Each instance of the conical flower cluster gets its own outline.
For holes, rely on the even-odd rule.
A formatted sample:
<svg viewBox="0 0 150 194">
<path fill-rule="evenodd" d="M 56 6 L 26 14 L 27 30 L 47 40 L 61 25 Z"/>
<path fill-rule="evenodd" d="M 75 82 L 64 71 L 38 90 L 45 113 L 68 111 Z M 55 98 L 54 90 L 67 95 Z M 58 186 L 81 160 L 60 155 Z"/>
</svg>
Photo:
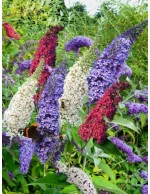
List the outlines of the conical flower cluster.
<svg viewBox="0 0 150 194">
<path fill-rule="evenodd" d="M 32 74 L 34 72 L 38 65 L 41 58 L 44 58 L 45 63 L 45 67 L 47 65 L 51 67 L 53 67 L 55 66 L 56 54 L 56 48 L 58 44 L 58 35 L 57 37 L 58 32 L 62 30 L 64 28 L 61 26 L 53 26 L 55 27 L 51 27 L 43 38 L 40 40 L 39 45 L 35 54 L 34 55 L 34 59 L 32 61 L 30 68 L 30 74 Z M 39 84 L 40 86 L 46 83 L 48 76 L 49 78 L 50 72 L 44 67 L 43 71 L 42 72 L 41 76 L 39 80 Z"/>
<path fill-rule="evenodd" d="M 85 96 L 87 96 L 87 92 L 88 90 L 86 78 L 90 68 L 90 66 L 93 62 L 96 56 L 95 53 L 95 47 L 96 46 L 92 45 L 89 50 L 85 53 L 83 57 L 79 58 L 79 60 L 71 67 L 69 72 L 66 77 L 64 83 L 64 92 L 62 96 L 59 100 L 60 123 L 63 124 L 66 122 L 72 123 L 72 124 L 76 125 L 76 124 L 81 122 L 80 116 L 79 115 L 79 111 L 80 109 L 83 105 Z"/>
<path fill-rule="evenodd" d="M 126 61 L 129 55 L 129 50 L 130 52 L 131 47 L 136 40 L 138 36 L 143 30 L 146 26 L 147 24 L 147 20 L 145 20 L 145 21 L 131 28 L 120 35 L 116 38 L 105 48 L 103 52 L 95 63 L 90 72 L 87 79 L 88 83 L 88 91 L 90 102 L 95 102 L 100 99 L 104 93 L 106 89 L 110 87 L 111 85 L 117 81 L 121 75 L 131 75 L 131 71 L 129 67 L 128 69 L 126 64 L 125 66 L 125 61 Z"/>
<path fill-rule="evenodd" d="M 104 117 L 107 117 L 110 121 L 112 120 L 117 108 L 117 106 L 122 100 L 122 99 L 119 94 L 119 91 L 121 91 L 125 89 L 128 85 L 128 83 L 124 82 L 117 83 L 113 84 L 110 88 L 106 90 L 104 94 L 97 103 L 95 107 L 91 109 L 91 110 L 87 116 L 84 123 L 79 127 L 79 131 L 78 132 L 82 140 L 87 141 L 91 138 L 96 139 L 98 143 L 102 143 L 106 138 L 107 123 L 105 122 Z"/>
<path fill-rule="evenodd" d="M 13 25 L 12 27 L 9 23 L 5 22 L 4 22 L 3 26 L 6 32 L 7 36 L 13 39 L 19 40 L 20 38 L 20 36 L 13 27 Z"/>
<path fill-rule="evenodd" d="M 31 116 L 35 107 L 33 97 L 36 93 L 37 86 L 38 82 L 37 80 L 42 70 L 44 62 L 45 61 L 41 60 L 40 64 L 32 76 L 28 78 L 26 82 L 19 88 L 17 93 L 15 94 L 10 102 L 8 109 L 4 112 L 4 117 L 3 121 L 4 127 L 6 127 L 10 135 L 10 136 L 14 136 L 19 135 L 18 130 L 20 129 L 24 129 L 29 122 Z"/>
<path fill-rule="evenodd" d="M 116 145 L 117 148 L 123 152 L 124 152 L 127 157 L 127 158 L 130 163 L 141 162 L 142 162 L 142 158 L 139 156 L 135 154 L 134 155 L 133 149 L 124 142 L 116 137 L 111 137 L 110 140 L 114 145 Z"/>
<path fill-rule="evenodd" d="M 37 154 L 41 162 L 42 163 L 46 163 L 44 162 L 48 159 L 49 155 L 54 155 L 55 159 L 58 159 L 59 157 L 60 156 L 56 156 L 60 154 L 58 150 L 59 142 L 59 105 L 58 100 L 61 96 L 63 92 L 64 78 L 65 80 L 66 70 L 66 66 L 62 65 L 64 66 L 59 66 L 58 68 L 54 69 L 47 82 L 44 89 L 43 93 L 41 95 L 40 102 L 39 100 L 38 106 L 39 110 L 37 120 L 38 126 L 38 130 L 40 133 L 39 139 L 39 143 L 37 149 Z"/>
<path fill-rule="evenodd" d="M 56 163 L 56 167 L 59 171 L 60 172 L 66 174 L 68 178 L 67 181 L 68 183 L 75 184 L 83 193 L 84 194 L 97 194 L 97 192 L 92 182 L 89 177 L 82 169 L 75 167 L 68 168 L 64 163 L 58 162 Z"/>
<path fill-rule="evenodd" d="M 80 50 L 80 48 L 84 46 L 89 47 L 94 43 L 94 41 L 88 37 L 84 36 L 78 36 L 73 38 L 71 40 L 65 44 L 65 49 L 67 52 L 72 51 L 77 52 L 77 54 Z"/>
</svg>

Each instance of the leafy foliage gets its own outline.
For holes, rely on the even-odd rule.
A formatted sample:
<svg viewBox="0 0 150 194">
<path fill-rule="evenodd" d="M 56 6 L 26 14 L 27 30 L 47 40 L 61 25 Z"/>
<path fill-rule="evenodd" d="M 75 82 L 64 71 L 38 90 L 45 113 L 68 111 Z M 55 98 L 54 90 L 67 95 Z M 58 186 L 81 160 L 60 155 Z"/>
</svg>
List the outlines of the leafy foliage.
<svg viewBox="0 0 150 194">
<path fill-rule="evenodd" d="M 98 48 L 100 52 L 117 36 L 127 29 L 147 18 L 147 9 L 146 4 L 142 4 L 136 7 L 120 4 L 119 9 L 112 8 L 115 3 L 108 4 L 104 4 L 99 8 L 99 12 L 93 17 L 90 17 L 83 6 L 76 4 L 74 8 L 67 9 L 62 0 L 43 0 L 39 1 L 7 0 L 3 0 L 3 22 L 10 22 L 21 36 L 21 40 L 11 40 L 7 38 L 3 28 L 4 39 L 3 44 L 3 53 L 2 60 L 4 70 L 7 70 L 7 74 L 13 79 L 15 83 L 11 83 L 6 86 L 4 82 L 2 83 L 3 89 L 3 100 L 2 109 L 6 110 L 12 97 L 23 83 L 29 75 L 27 71 L 20 75 L 15 74 L 17 67 L 12 62 L 19 59 L 17 53 L 21 52 L 21 56 L 26 60 L 33 59 L 33 55 L 36 50 L 38 41 L 42 38 L 49 27 L 55 25 L 62 24 L 65 28 L 64 32 L 60 32 L 58 42 L 56 67 L 64 59 L 68 59 L 68 67 L 71 67 L 79 57 L 73 52 L 66 53 L 64 47 L 65 43 L 75 36 L 82 35 L 97 41 Z M 127 64 L 132 68 L 133 74 L 130 81 L 129 77 L 127 80 L 132 87 L 122 93 L 123 102 L 119 104 L 117 111 L 112 122 L 106 119 L 108 128 L 107 133 L 108 139 L 101 144 L 91 139 L 87 142 L 82 141 L 77 132 L 78 127 L 66 123 L 61 129 L 61 133 L 67 138 L 61 161 L 66 162 L 71 166 L 76 166 L 83 169 L 91 178 L 98 192 L 103 189 L 113 193 L 126 194 L 140 194 L 142 185 L 147 183 L 140 175 L 141 170 L 147 171 L 147 166 L 144 162 L 135 164 L 129 164 L 124 154 L 119 151 L 113 143 L 108 138 L 113 136 L 120 137 L 130 145 L 136 154 L 142 157 L 147 156 L 148 149 L 147 148 L 147 115 L 141 113 L 138 118 L 134 115 L 129 115 L 127 109 L 123 103 L 130 100 L 138 103 L 138 100 L 134 98 L 133 93 L 136 89 L 145 89 L 147 84 L 147 54 L 147 30 L 146 28 L 133 46 L 128 59 Z M 57 172 L 53 165 L 47 162 L 43 167 L 35 155 L 33 158 L 27 175 L 20 174 L 19 165 L 19 158 L 18 145 L 14 144 L 12 147 L 4 146 L 2 151 L 3 167 L 2 171 L 3 175 L 3 185 L 2 189 L 4 194 L 26 194 L 30 193 L 39 194 L 72 194 L 81 194 L 81 191 L 74 185 L 66 182 L 68 176 Z M 88 111 L 86 104 L 88 100 L 86 98 L 84 105 L 79 113 L 83 123 Z M 30 40 L 37 40 L 34 45 L 27 47 L 22 51 L 20 47 Z M 37 115 L 37 110 L 36 108 L 29 123 L 34 123 Z M 112 126 L 112 123 L 119 126 L 119 130 L 115 130 Z M 87 48 L 82 48 L 81 57 Z M 12 173 L 13 177 L 9 176 L 9 172 Z M 122 77 L 123 81 L 126 78 Z"/>
</svg>

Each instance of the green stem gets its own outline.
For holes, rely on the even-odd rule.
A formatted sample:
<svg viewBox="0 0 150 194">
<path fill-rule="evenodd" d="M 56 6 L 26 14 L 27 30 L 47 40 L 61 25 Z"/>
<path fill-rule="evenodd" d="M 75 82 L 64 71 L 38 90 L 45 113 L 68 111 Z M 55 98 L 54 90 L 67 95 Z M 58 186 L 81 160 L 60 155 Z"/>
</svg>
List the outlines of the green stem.
<svg viewBox="0 0 150 194">
<path fill-rule="evenodd" d="M 123 103 L 127 101 L 131 98 L 135 96 L 133 95 L 130 96 L 120 103 Z"/>
<path fill-rule="evenodd" d="M 44 178 L 46 175 L 46 167 L 44 163 Z"/>
<path fill-rule="evenodd" d="M 84 171 L 86 164 L 86 157 L 84 157 L 83 163 L 83 167 L 82 167 Z"/>
</svg>

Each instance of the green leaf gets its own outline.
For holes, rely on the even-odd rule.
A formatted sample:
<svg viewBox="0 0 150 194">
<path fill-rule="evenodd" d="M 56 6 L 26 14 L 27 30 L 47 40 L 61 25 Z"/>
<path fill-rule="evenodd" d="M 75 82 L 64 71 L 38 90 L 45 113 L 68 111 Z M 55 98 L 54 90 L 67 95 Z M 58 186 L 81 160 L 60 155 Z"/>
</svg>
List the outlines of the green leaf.
<svg viewBox="0 0 150 194">
<path fill-rule="evenodd" d="M 79 116 L 81 117 L 82 121 L 84 121 L 86 117 L 87 113 L 82 109 L 80 109 L 79 112 Z"/>
<path fill-rule="evenodd" d="M 47 175 L 46 176 L 41 178 L 37 180 L 33 183 L 27 184 L 30 185 L 35 185 L 44 184 L 57 185 L 55 186 L 64 185 L 68 185 L 68 183 L 66 183 L 66 177 L 67 179 L 66 175 L 59 175 L 55 173 L 51 173 Z"/>
<path fill-rule="evenodd" d="M 99 158 L 94 157 L 94 159 L 93 157 L 95 168 L 97 166 L 98 167 L 101 161 Z"/>
<path fill-rule="evenodd" d="M 128 81 L 134 91 L 136 89 L 136 85 L 133 83 L 131 79 L 130 80 L 128 76 L 126 79 L 126 81 Z"/>
<path fill-rule="evenodd" d="M 115 194 L 128 194 L 122 190 L 114 184 L 112 182 L 105 180 L 103 177 L 99 176 L 94 176 L 91 178 L 93 182 L 97 188 L 106 190 L 107 191 L 113 192 Z"/>
<path fill-rule="evenodd" d="M 56 194 L 60 193 L 60 189 L 55 188 L 51 188 L 46 190 L 42 193 L 45 194 Z"/>
<path fill-rule="evenodd" d="M 147 121 L 147 115 L 143 113 L 140 113 L 141 126 L 142 128 L 146 125 Z"/>
<path fill-rule="evenodd" d="M 2 175 L 3 179 L 5 179 L 9 185 L 9 186 L 13 187 L 11 186 L 15 186 L 15 185 L 12 181 L 9 176 L 5 171 L 6 170 L 2 170 Z"/>
<path fill-rule="evenodd" d="M 121 118 L 123 117 L 120 117 L 116 118 L 109 123 L 115 123 L 113 124 L 124 126 L 133 130 L 133 131 L 137 131 L 135 132 L 139 133 L 137 128 L 135 127 L 134 123 L 130 121 L 127 119 Z"/>
<path fill-rule="evenodd" d="M 6 148 L 3 148 L 2 151 L 3 158 L 5 162 L 5 163 L 7 166 L 8 170 L 12 172 L 13 170 L 14 172 L 15 167 L 12 155 L 10 153 Z"/>
<path fill-rule="evenodd" d="M 79 136 L 78 133 L 78 129 L 74 127 L 72 127 L 71 130 L 72 136 L 77 145 L 81 148 L 86 144 Z"/>
<path fill-rule="evenodd" d="M 7 194 L 23 194 L 25 193 L 17 192 L 7 192 Z"/>
<path fill-rule="evenodd" d="M 68 194 L 72 193 L 71 194 L 79 192 L 78 191 L 78 190 L 75 185 L 70 185 L 66 187 L 62 190 L 61 191 L 62 194 L 65 194 L 70 193 Z"/>
<path fill-rule="evenodd" d="M 113 182 L 116 182 L 116 177 L 113 171 L 112 170 L 105 162 L 101 161 L 98 166 L 99 167 L 104 171 L 102 172 L 104 172 L 111 178 Z"/>
<path fill-rule="evenodd" d="M 26 180 L 22 174 L 18 175 L 17 174 L 17 178 L 18 182 L 20 182 L 24 193 L 29 193 L 28 186 Z"/>
<path fill-rule="evenodd" d="M 84 149 L 85 149 L 86 154 L 90 156 L 91 154 L 91 148 L 95 145 L 93 143 L 93 139 L 91 138 L 86 145 Z"/>
<path fill-rule="evenodd" d="M 105 140 L 104 143 L 100 144 L 98 144 L 95 140 L 94 144 L 95 146 L 103 150 L 105 153 L 109 154 L 118 155 L 116 156 L 121 155 L 121 152 L 119 151 L 118 150 L 114 144 L 109 140 Z"/>
</svg>

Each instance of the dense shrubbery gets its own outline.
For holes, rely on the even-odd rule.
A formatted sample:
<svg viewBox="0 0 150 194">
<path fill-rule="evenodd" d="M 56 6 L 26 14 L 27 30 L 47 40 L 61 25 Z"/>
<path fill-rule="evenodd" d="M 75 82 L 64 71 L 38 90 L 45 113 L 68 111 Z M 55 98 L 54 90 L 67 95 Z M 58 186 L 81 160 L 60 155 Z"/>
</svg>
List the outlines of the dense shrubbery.
<svg viewBox="0 0 150 194">
<path fill-rule="evenodd" d="M 103 4 L 98 14 L 94 17 L 89 17 L 84 8 L 78 4 L 73 8 L 67 9 L 61 0 L 45 1 L 14 1 L 4 0 L 3 5 L 3 21 L 11 24 L 16 31 L 8 25 L 3 25 L 3 102 L 2 106 L 4 115 L 3 142 L 3 194 L 25 193 L 46 194 L 72 193 L 77 194 L 83 193 L 88 194 L 93 193 L 147 194 L 147 156 L 148 152 L 147 145 L 147 104 L 148 100 L 147 87 L 147 27 L 142 26 L 143 32 L 133 30 L 126 36 L 115 38 L 133 26 L 147 19 L 147 10 L 144 4 L 137 7 L 132 7 L 120 4 L 120 8 L 116 11 L 111 4 Z M 45 62 L 41 78 L 38 85 L 40 68 L 35 72 L 35 68 L 43 57 Z M 58 32 L 54 26 L 64 26 L 63 31 Z M 67 45 L 66 43 L 76 36 L 80 36 Z M 61 163 L 55 162 L 61 158 Z M 88 76 L 88 85 L 85 81 Z M 71 50 L 75 52 L 66 52 Z M 23 130 L 26 125 L 26 131 Z"/>
</svg>

